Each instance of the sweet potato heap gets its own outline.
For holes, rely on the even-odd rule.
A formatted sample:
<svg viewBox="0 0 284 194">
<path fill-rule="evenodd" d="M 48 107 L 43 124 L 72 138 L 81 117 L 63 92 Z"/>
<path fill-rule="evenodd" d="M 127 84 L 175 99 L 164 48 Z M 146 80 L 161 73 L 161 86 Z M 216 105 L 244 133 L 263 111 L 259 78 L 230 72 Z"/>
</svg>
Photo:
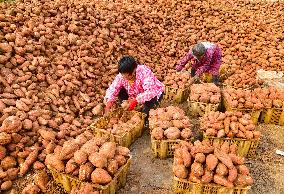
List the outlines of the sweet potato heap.
<svg viewBox="0 0 284 194">
<path fill-rule="evenodd" d="M 190 74 L 187 72 L 177 72 L 172 70 L 172 72 L 169 72 L 165 77 L 164 84 L 173 88 L 184 89 L 184 88 L 188 88 L 191 84 L 190 79 Z M 171 71 L 170 69 L 169 71 Z"/>
<path fill-rule="evenodd" d="M 168 106 L 170 107 L 163 108 L 159 108 L 155 110 L 150 110 L 149 126 L 152 131 L 151 132 L 151 137 L 157 140 L 167 139 L 171 140 L 182 139 L 188 139 L 192 136 L 192 132 L 191 129 L 192 125 L 182 109 L 172 106 Z"/>
<path fill-rule="evenodd" d="M 222 145 L 216 144 L 212 146 L 206 141 L 201 142 L 197 140 L 193 145 L 187 142 L 183 142 L 175 147 L 174 156 L 173 171 L 175 176 L 182 179 L 186 179 L 192 182 L 197 183 L 216 183 L 216 184 L 231 188 L 235 186 L 247 186 L 253 184 L 253 180 L 249 172 L 248 166 L 247 168 L 244 163 L 245 159 L 236 155 L 236 145 L 232 145 L 230 146 L 228 142 L 223 143 Z"/>
<path fill-rule="evenodd" d="M 191 87 L 190 100 L 193 101 L 205 103 L 210 103 L 215 104 L 220 103 L 221 99 L 221 91 L 219 87 L 212 83 L 205 83 L 203 84 L 193 84 Z"/>
<path fill-rule="evenodd" d="M 233 108 L 257 109 L 268 108 L 280 108 L 284 107 L 284 90 L 273 88 L 275 87 L 270 87 L 268 88 L 257 88 L 253 90 L 246 90 L 240 89 L 226 88 L 224 91 L 224 97 L 229 106 Z"/>
<path fill-rule="evenodd" d="M 111 118 L 108 124 L 105 128 L 105 130 L 113 134 L 118 135 L 122 135 L 126 132 L 128 132 L 130 131 L 142 121 L 142 119 L 140 115 L 141 114 L 137 112 L 132 115 L 127 112 L 125 113 L 123 113 L 122 117 L 118 118 L 119 117 Z"/>
<path fill-rule="evenodd" d="M 227 137 L 231 138 L 235 137 L 247 139 L 259 139 L 261 134 L 260 133 L 260 132 L 255 130 L 256 126 L 254 125 L 250 115 L 246 114 L 244 114 L 241 112 L 230 112 L 228 111 L 224 113 L 218 112 L 213 112 L 213 111 L 204 115 L 201 119 L 200 124 L 201 128 L 206 136 L 210 136 L 222 138 L 223 137 Z"/>
<path fill-rule="evenodd" d="M 129 149 L 125 147 L 119 146 L 113 142 L 107 142 L 106 139 L 93 137 L 92 133 L 85 132 L 73 139 L 67 141 L 61 146 L 57 145 L 52 153 L 48 154 L 45 160 L 45 164 L 58 171 L 64 173 L 77 177 L 80 181 L 90 182 L 101 185 L 105 185 L 112 181 L 113 177 L 118 171 L 120 167 L 126 163 L 130 153 Z"/>
<path fill-rule="evenodd" d="M 21 177 L 25 175 L 32 166 L 34 170 L 39 170 L 44 168 L 44 164 L 40 160 L 39 154 L 42 148 L 38 142 L 38 134 L 32 131 L 28 131 L 24 130 L 26 127 L 26 123 L 21 122 L 20 118 L 17 116 L 9 116 L 4 119 L 1 127 L 0 128 L 0 173 L 1 191 L 8 190 L 12 187 L 12 183 L 17 177 Z M 44 191 L 43 186 L 40 190 Z"/>
</svg>

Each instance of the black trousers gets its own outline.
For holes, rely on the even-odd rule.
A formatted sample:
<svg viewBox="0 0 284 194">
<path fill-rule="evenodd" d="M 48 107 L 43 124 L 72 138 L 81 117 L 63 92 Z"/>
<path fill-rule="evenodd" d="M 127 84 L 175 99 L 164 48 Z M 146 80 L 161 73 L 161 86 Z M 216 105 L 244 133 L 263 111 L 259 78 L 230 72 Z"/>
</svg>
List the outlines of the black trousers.
<svg viewBox="0 0 284 194">
<path fill-rule="evenodd" d="M 148 121 L 149 115 L 149 113 L 150 109 L 154 108 L 156 106 L 162 101 L 163 95 L 163 93 L 159 99 L 157 99 L 157 97 L 152 98 L 150 101 L 146 101 L 143 106 L 142 111 L 142 112 L 146 114 L 145 122 L 146 121 Z M 118 95 L 120 105 L 123 102 L 121 101 L 128 100 L 129 97 L 127 92 L 125 88 L 123 87 L 120 91 Z"/>
<path fill-rule="evenodd" d="M 217 75 L 213 75 L 212 78 L 214 84 L 217 85 L 219 84 L 219 77 Z M 196 74 L 196 70 L 192 68 L 191 71 L 191 77 L 194 77 Z"/>
</svg>

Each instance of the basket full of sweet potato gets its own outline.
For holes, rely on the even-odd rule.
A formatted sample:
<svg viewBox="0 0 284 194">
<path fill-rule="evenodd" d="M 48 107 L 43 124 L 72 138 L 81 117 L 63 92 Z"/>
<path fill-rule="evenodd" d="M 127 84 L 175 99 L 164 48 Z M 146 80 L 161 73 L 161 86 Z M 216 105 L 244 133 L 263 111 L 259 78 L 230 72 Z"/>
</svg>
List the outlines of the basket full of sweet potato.
<svg viewBox="0 0 284 194">
<path fill-rule="evenodd" d="M 165 87 L 165 93 L 164 100 L 173 102 L 180 103 L 184 101 L 188 98 L 189 92 L 189 88 L 192 83 L 190 80 L 190 76 L 188 72 L 180 72 L 172 71 L 174 72 L 169 72 L 165 77 L 164 81 Z"/>
<path fill-rule="evenodd" d="M 221 100 L 221 91 L 219 87 L 212 83 L 205 83 L 201 84 L 193 84 L 190 89 L 190 93 L 188 101 L 188 110 L 190 115 L 201 116 L 210 111 L 214 111 L 217 110 L 220 104 Z"/>
<path fill-rule="evenodd" d="M 130 163 L 131 156 L 128 148 L 120 146 L 114 142 L 109 142 L 104 138 L 95 137 L 90 133 L 84 133 L 65 142 L 63 146 L 57 145 L 53 152 L 46 156 L 45 163 L 52 174 L 55 181 L 62 186 L 67 193 L 75 193 L 79 191 L 85 194 L 87 189 L 91 193 L 99 193 L 99 191 L 109 194 L 113 194 L 126 182 L 126 176 Z"/>
<path fill-rule="evenodd" d="M 197 141 L 192 144 L 188 142 L 181 142 L 179 145 L 175 146 L 173 168 L 174 177 L 173 188 L 175 194 L 180 193 L 199 193 L 203 194 L 218 193 L 222 191 L 222 193 L 235 193 L 246 194 L 253 183 L 253 179 L 250 174 L 248 167 L 245 164 L 245 158 L 236 155 L 237 151 L 236 145 L 230 145 L 226 142 L 220 144 L 216 142 L 213 146 L 209 142 L 204 140 L 203 142 Z"/>
<path fill-rule="evenodd" d="M 177 144 L 181 141 L 184 140 L 188 141 L 192 138 L 193 134 L 191 128 L 192 130 L 192 125 L 189 119 L 185 114 L 185 113 L 181 108 L 173 106 L 169 106 L 165 108 L 160 108 L 150 111 L 149 118 L 149 125 L 151 132 L 151 138 L 152 150 L 156 157 L 164 158 L 173 156 L 173 152 L 172 147 Z"/>
<path fill-rule="evenodd" d="M 244 114 L 241 112 L 232 112 L 228 111 L 224 113 L 220 112 L 213 112 L 213 111 L 204 115 L 200 120 L 200 128 L 204 133 L 204 138 L 209 139 L 211 143 L 218 142 L 228 142 L 231 144 L 236 144 L 238 148 L 237 154 L 243 156 L 253 156 L 255 153 L 260 140 L 261 135 L 260 131 L 257 131 L 254 123 L 253 125 L 252 117 L 248 114 Z"/>
<path fill-rule="evenodd" d="M 129 147 L 137 138 L 141 136 L 143 131 L 144 125 L 144 120 L 145 116 L 143 113 L 136 111 L 126 111 L 121 108 L 118 108 L 111 112 L 105 116 L 98 119 L 92 124 L 91 123 L 90 127 L 93 131 L 95 136 L 98 137 L 103 137 L 108 138 L 109 141 L 112 141 L 117 143 L 122 146 Z"/>
</svg>

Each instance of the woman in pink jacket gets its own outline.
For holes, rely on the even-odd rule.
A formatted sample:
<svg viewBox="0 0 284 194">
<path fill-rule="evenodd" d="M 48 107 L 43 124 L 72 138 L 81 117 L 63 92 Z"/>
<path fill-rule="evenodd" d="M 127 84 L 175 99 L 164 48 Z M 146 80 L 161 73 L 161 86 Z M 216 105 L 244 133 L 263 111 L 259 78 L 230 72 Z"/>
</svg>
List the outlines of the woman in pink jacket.
<svg viewBox="0 0 284 194">
<path fill-rule="evenodd" d="M 143 105 L 142 113 L 143 111 L 147 116 L 145 120 L 145 125 L 148 126 L 148 117 L 150 109 L 157 105 L 162 100 L 162 96 L 164 89 L 164 85 L 157 79 L 152 71 L 145 65 L 138 65 L 134 58 L 130 56 L 124 56 L 119 60 L 118 65 L 118 70 L 119 74 L 115 78 L 109 88 L 107 89 L 104 101 L 106 104 L 106 111 L 109 111 L 118 97 L 120 103 L 125 100 L 129 100 L 128 110 L 132 110 L 139 104 Z"/>
<path fill-rule="evenodd" d="M 215 44 L 207 42 L 202 42 L 193 46 L 193 47 L 180 62 L 176 67 L 176 71 L 181 71 L 184 67 L 190 60 L 194 60 L 191 71 L 191 77 L 193 77 L 194 81 L 197 81 L 203 73 L 207 72 L 211 74 L 213 79 L 213 84 L 214 82 L 217 86 L 219 83 L 219 71 L 221 64 L 221 58 L 222 56 L 221 49 Z"/>
</svg>

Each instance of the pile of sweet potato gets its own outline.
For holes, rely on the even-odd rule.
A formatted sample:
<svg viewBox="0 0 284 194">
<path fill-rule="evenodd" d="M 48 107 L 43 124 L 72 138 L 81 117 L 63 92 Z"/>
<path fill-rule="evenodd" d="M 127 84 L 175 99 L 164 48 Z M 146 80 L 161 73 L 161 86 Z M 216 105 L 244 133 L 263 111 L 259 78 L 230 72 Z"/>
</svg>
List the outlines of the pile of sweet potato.
<svg viewBox="0 0 284 194">
<path fill-rule="evenodd" d="M 127 161 L 129 157 L 130 151 L 128 148 L 120 146 L 113 142 L 108 142 L 102 138 L 95 138 L 92 134 L 88 132 L 84 132 L 75 138 L 73 138 L 65 142 L 62 146 L 58 145 L 53 147 L 52 151 L 46 156 L 45 163 L 48 166 L 59 172 L 68 174 L 73 176 L 84 182 L 91 182 L 95 184 L 104 185 L 110 183 L 115 175 L 118 171 L 120 167 L 124 165 Z"/>
<path fill-rule="evenodd" d="M 25 131 L 25 123 L 22 123 L 18 116 L 9 116 L 4 120 L 2 125 L 0 128 L 0 162 L 1 160 L 0 169 L 0 174 L 1 190 L 9 190 L 12 186 L 12 182 L 19 177 L 25 176 L 29 169 L 37 170 L 41 170 L 45 167 L 41 161 L 40 153 L 43 148 L 39 142 L 39 137 L 36 132 L 29 131 Z M 41 190 L 44 191 L 45 187 L 41 187 Z"/>
<path fill-rule="evenodd" d="M 278 89 L 274 87 L 270 87 L 266 88 L 258 88 L 254 90 L 255 93 L 257 98 L 261 101 L 265 109 L 266 108 L 284 108 L 284 89 Z"/>
<path fill-rule="evenodd" d="M 160 140 L 167 139 L 171 140 L 182 139 L 188 139 L 193 136 L 192 135 L 192 130 L 191 132 L 192 125 L 190 121 L 186 115 L 185 117 L 185 114 L 183 110 L 178 107 L 170 106 L 169 106 L 165 108 L 159 108 L 155 110 L 151 110 L 149 114 L 149 126 L 151 130 L 151 136 L 153 139 Z"/>
<path fill-rule="evenodd" d="M 191 182 L 196 183 L 201 183 L 205 184 L 212 183 L 231 188 L 235 186 L 240 186 L 240 187 L 252 185 L 253 181 L 248 168 L 245 164 L 245 159 L 236 155 L 236 151 L 237 147 L 234 144 L 230 146 L 228 142 L 226 142 L 221 145 L 220 144 L 210 145 L 210 143 L 206 141 L 196 141 L 193 146 L 191 143 L 185 142 L 180 143 L 179 145 L 175 147 L 174 156 L 173 171 L 175 176 L 182 179 L 186 179 Z"/>
<path fill-rule="evenodd" d="M 183 89 L 188 88 L 191 84 L 190 78 L 190 74 L 187 72 L 178 72 L 171 70 L 174 72 L 170 72 L 165 76 L 164 80 L 164 84 L 170 87 L 174 88 Z"/>
<path fill-rule="evenodd" d="M 191 89 L 189 99 L 192 101 L 200 102 L 205 103 L 209 103 L 216 104 L 220 103 L 221 99 L 221 91 L 219 87 L 212 83 L 205 83 L 203 84 L 193 84 L 190 89 Z"/>
<path fill-rule="evenodd" d="M 129 114 L 129 112 L 125 112 L 121 117 L 116 117 L 110 118 L 109 122 L 108 123 L 105 127 L 104 130 L 105 130 L 115 135 L 122 135 L 126 132 L 132 131 L 134 127 L 135 127 L 142 121 L 141 114 L 138 112 L 133 113 Z"/>
<path fill-rule="evenodd" d="M 271 87 L 267 88 L 257 88 L 253 90 L 247 90 L 230 88 L 226 88 L 224 91 L 224 98 L 226 102 L 231 108 L 248 109 L 252 109 L 273 108 L 282 108 L 284 105 L 284 90 L 273 88 L 275 87 Z"/>
<path fill-rule="evenodd" d="M 244 114 L 241 112 L 230 112 L 228 111 L 224 113 L 220 112 L 213 112 L 213 111 L 204 115 L 200 120 L 200 126 L 201 130 L 203 130 L 205 135 L 207 136 L 211 136 L 220 138 L 225 137 L 233 138 L 234 137 L 246 139 L 259 139 L 261 134 L 260 133 L 260 132 L 255 130 L 256 126 L 254 125 L 250 115 L 246 114 Z"/>
</svg>

